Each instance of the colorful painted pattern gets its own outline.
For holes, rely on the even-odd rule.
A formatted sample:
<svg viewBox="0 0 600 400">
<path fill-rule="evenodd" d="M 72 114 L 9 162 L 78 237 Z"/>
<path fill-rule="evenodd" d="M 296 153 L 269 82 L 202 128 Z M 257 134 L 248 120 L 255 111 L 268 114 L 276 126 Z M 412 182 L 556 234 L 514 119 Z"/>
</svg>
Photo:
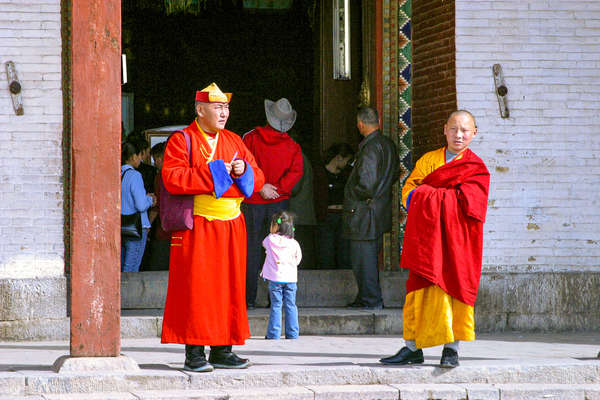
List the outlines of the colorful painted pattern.
<svg viewBox="0 0 600 400">
<path fill-rule="evenodd" d="M 401 161 L 401 173 L 394 199 L 393 217 L 396 222 L 392 229 L 391 238 L 386 237 L 384 241 L 384 259 L 385 269 L 399 269 L 399 257 L 403 239 L 406 215 L 400 204 L 400 190 L 408 176 L 412 167 L 411 97 L 411 70 L 412 54 L 411 31 L 411 0 L 384 0 L 382 28 L 383 34 L 382 59 L 383 77 L 383 109 L 384 133 L 394 140 L 397 145 Z"/>
</svg>

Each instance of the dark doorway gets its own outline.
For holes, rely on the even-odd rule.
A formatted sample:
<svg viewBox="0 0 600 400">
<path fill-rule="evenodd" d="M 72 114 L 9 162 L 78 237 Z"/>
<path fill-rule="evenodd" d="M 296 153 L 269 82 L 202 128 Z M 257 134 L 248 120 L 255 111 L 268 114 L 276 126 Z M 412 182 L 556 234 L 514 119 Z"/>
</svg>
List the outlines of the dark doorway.
<svg viewBox="0 0 600 400">
<path fill-rule="evenodd" d="M 200 2 L 204 5 L 192 12 L 168 14 L 164 1 L 142 0 L 123 0 L 122 15 L 122 51 L 127 55 L 128 81 L 123 87 L 124 98 L 133 98 L 133 133 L 160 127 L 189 124 L 194 119 L 194 96 L 196 91 L 215 81 L 223 91 L 233 91 L 228 129 L 241 135 L 258 125 L 265 125 L 264 98 L 275 100 L 286 96 L 299 114 L 290 133 L 310 160 L 314 171 L 325 168 L 321 159 L 328 147 L 336 143 L 348 143 L 355 151 L 361 138 L 356 128 L 356 110 L 361 102 L 361 87 L 363 75 L 364 54 L 370 55 L 374 40 L 362 36 L 366 26 L 374 23 L 364 18 L 374 6 L 374 2 L 334 0 L 294 0 L 288 9 L 272 10 L 243 8 L 245 2 L 229 0 Z M 337 37 L 334 32 L 339 21 L 340 7 L 349 15 L 348 44 L 350 75 L 341 78 L 334 70 Z M 320 260 L 317 253 L 321 250 L 316 244 L 303 249 L 307 255 L 303 268 L 333 268 Z M 306 236 L 314 241 L 319 226 L 311 226 Z M 322 195 L 315 184 L 314 199 Z M 326 183 L 322 191 L 328 191 Z"/>
<path fill-rule="evenodd" d="M 265 124 L 264 99 L 288 98 L 298 113 L 298 119 L 291 131 L 309 140 L 313 134 L 313 109 L 315 23 L 313 1 L 293 1 L 290 9 L 276 10 L 244 9 L 241 1 L 212 1 L 196 10 L 196 14 L 187 13 L 167 14 L 163 1 L 123 0 L 123 51 L 128 57 L 128 83 L 123 86 L 123 92 L 133 93 L 135 132 L 162 126 L 189 124 L 194 118 L 194 93 L 214 81 L 225 91 L 233 92 L 230 117 L 227 128 L 242 135 L 254 126 Z"/>
</svg>

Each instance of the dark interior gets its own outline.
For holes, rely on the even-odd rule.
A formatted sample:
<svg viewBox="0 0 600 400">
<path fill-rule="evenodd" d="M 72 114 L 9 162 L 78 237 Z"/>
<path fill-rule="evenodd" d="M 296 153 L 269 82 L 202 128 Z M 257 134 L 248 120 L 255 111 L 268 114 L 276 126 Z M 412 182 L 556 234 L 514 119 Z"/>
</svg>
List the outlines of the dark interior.
<svg viewBox="0 0 600 400">
<path fill-rule="evenodd" d="M 167 15 L 163 1 L 123 0 L 123 52 L 127 54 L 128 72 L 128 83 L 123 86 L 123 92 L 134 92 L 134 132 L 170 125 L 190 124 L 194 117 L 194 92 L 215 81 L 224 92 L 233 92 L 230 117 L 227 128 L 241 135 L 254 127 L 265 123 L 264 98 L 275 100 L 286 96 L 298 113 L 298 118 L 290 133 L 300 137 L 304 145 L 311 143 L 313 126 L 315 33 L 318 29 L 312 1 L 293 1 L 290 9 L 281 10 L 244 9 L 241 1 L 210 1 L 195 14 L 185 13 Z"/>
</svg>

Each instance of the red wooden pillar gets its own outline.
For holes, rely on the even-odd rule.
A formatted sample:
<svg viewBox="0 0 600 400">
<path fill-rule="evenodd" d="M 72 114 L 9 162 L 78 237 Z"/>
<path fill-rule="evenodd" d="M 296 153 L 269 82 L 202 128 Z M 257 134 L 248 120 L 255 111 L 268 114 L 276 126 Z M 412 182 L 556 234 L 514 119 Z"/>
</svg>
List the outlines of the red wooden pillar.
<svg viewBox="0 0 600 400">
<path fill-rule="evenodd" d="M 72 0 L 72 186 L 71 279 L 71 329 L 70 352 L 73 357 L 103 357 L 118 356 L 120 352 L 120 154 L 121 132 L 121 78 L 120 71 L 121 37 L 121 0 Z"/>
</svg>

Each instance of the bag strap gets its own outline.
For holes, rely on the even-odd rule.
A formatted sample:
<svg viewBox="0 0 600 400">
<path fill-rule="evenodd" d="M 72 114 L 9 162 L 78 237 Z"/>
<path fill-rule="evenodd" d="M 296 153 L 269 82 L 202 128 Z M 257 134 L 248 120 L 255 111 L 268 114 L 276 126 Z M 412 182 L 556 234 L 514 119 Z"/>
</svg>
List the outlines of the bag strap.
<svg viewBox="0 0 600 400">
<path fill-rule="evenodd" d="M 123 180 L 124 176 L 129 170 L 134 169 L 132 168 L 130 169 L 126 169 L 121 175 L 121 183 Z"/>
<path fill-rule="evenodd" d="M 184 136 L 188 153 L 188 156 L 190 167 L 194 166 L 192 164 L 191 144 L 191 140 L 190 135 L 186 132 L 185 128 L 184 130 L 179 130 L 175 131 L 168 137 L 167 142 L 174 134 L 178 133 L 182 133 Z"/>
</svg>

